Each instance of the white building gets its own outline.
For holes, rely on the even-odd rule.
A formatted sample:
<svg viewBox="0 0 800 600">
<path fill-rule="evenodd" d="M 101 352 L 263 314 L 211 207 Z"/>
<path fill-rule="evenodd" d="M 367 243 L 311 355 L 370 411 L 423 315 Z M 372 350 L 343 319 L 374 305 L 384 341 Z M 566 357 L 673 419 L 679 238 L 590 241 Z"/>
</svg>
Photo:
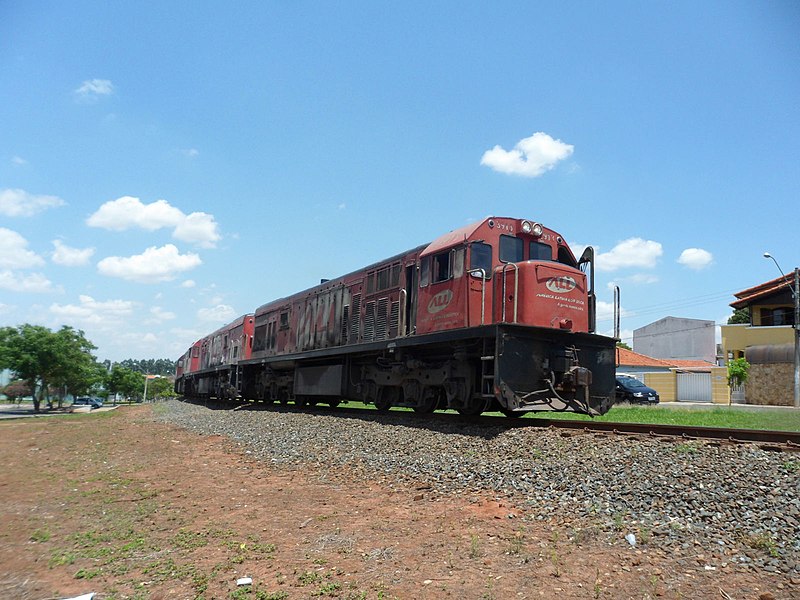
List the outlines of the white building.
<svg viewBox="0 0 800 600">
<path fill-rule="evenodd" d="M 706 320 L 670 317 L 666 317 L 655 322 L 635 330 L 633 334 L 633 351 L 652 357 L 667 360 L 702 360 L 712 364 L 716 361 L 715 321 Z"/>
</svg>

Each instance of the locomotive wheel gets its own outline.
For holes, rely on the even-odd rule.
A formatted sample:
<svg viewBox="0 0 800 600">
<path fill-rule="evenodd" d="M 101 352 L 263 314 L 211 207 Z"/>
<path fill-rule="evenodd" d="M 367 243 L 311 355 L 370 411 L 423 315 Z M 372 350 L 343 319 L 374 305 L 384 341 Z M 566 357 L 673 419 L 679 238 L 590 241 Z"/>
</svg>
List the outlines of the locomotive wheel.
<svg viewBox="0 0 800 600">
<path fill-rule="evenodd" d="M 394 403 L 401 400 L 402 390 L 400 387 L 392 386 L 380 386 L 374 404 L 377 410 L 382 412 L 387 411 L 392 407 Z"/>
<path fill-rule="evenodd" d="M 489 402 L 487 399 L 481 398 L 473 398 L 465 403 L 464 407 L 457 409 L 457 412 L 465 416 L 475 416 L 479 415 L 488 408 Z"/>
<path fill-rule="evenodd" d="M 341 403 L 341 399 L 334 399 L 327 401 L 327 403 L 331 408 L 336 408 Z"/>
<path fill-rule="evenodd" d="M 301 408 L 305 408 L 308 403 L 308 398 L 305 396 L 301 396 L 299 395 L 295 397 L 294 403 L 296 407 Z"/>
<path fill-rule="evenodd" d="M 423 398 L 419 404 L 413 407 L 414 411 L 419 414 L 428 414 L 435 411 L 439 404 L 439 396 L 436 389 L 432 387 L 426 387 L 423 391 Z"/>
</svg>

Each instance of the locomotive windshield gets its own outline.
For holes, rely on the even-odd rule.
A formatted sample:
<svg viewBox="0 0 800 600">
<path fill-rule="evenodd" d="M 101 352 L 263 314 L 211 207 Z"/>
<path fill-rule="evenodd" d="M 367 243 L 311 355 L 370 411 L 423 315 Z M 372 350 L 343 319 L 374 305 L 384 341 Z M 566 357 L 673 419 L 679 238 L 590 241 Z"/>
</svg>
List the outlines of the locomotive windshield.
<svg viewBox="0 0 800 600">
<path fill-rule="evenodd" d="M 499 254 L 499 258 L 501 262 L 508 263 L 515 263 L 523 261 L 524 244 L 523 239 L 507 235 L 500 235 Z"/>
<path fill-rule="evenodd" d="M 564 246 L 559 244 L 557 258 L 554 258 L 552 246 L 546 243 L 538 241 L 530 241 L 528 245 L 528 257 L 525 256 L 525 244 L 523 239 L 508 235 L 501 235 L 499 245 L 499 260 L 504 263 L 517 263 L 526 260 L 534 260 L 555 261 L 575 268 L 577 265 L 568 249 Z"/>
<path fill-rule="evenodd" d="M 490 278 L 492 273 L 492 249 L 491 245 L 481 242 L 475 242 L 470 245 L 470 272 L 473 272 L 482 270 L 485 278 Z"/>
</svg>

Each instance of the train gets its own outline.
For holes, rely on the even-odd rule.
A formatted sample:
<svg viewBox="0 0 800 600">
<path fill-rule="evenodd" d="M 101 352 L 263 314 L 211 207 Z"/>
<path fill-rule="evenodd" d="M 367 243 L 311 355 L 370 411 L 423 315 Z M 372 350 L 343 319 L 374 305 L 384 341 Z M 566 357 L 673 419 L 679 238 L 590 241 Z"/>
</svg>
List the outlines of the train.
<svg viewBox="0 0 800 600">
<path fill-rule="evenodd" d="M 364 402 L 383 412 L 393 407 L 407 407 L 420 414 L 452 409 L 465 416 L 498 411 L 515 418 L 529 412 L 562 411 L 601 416 L 612 407 L 615 392 L 616 338 L 597 334 L 593 247 L 587 247 L 578 259 L 560 234 L 533 220 L 503 217 L 490 217 L 443 234 L 437 239 L 293 295 L 266 303 L 195 342 L 176 362 L 175 392 L 183 397 L 288 404 L 300 407 L 324 404 L 334 407 L 345 401 Z"/>
</svg>

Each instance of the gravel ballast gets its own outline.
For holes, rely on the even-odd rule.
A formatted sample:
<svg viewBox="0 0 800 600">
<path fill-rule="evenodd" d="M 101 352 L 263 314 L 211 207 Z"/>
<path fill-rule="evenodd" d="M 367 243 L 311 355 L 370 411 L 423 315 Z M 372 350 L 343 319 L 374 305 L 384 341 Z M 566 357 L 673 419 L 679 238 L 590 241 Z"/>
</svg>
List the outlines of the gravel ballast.
<svg viewBox="0 0 800 600">
<path fill-rule="evenodd" d="M 408 413 L 352 415 L 334 411 L 300 412 L 289 410 L 227 410 L 171 400 L 157 413 L 160 420 L 206 435 L 221 435 L 240 443 L 245 451 L 262 460 L 292 468 L 310 466 L 318 470 L 345 470 L 353 477 L 390 486 L 408 486 L 444 496 L 454 494 L 489 494 L 507 499 L 523 519 L 571 524 L 578 536 L 583 529 L 598 528 L 616 538 L 663 549 L 711 569 L 731 563 L 800 577 L 800 459 L 797 454 L 766 451 L 755 445 L 581 433 L 576 434 L 530 427 L 513 429 L 467 424 L 458 419 L 430 422 Z"/>
</svg>

